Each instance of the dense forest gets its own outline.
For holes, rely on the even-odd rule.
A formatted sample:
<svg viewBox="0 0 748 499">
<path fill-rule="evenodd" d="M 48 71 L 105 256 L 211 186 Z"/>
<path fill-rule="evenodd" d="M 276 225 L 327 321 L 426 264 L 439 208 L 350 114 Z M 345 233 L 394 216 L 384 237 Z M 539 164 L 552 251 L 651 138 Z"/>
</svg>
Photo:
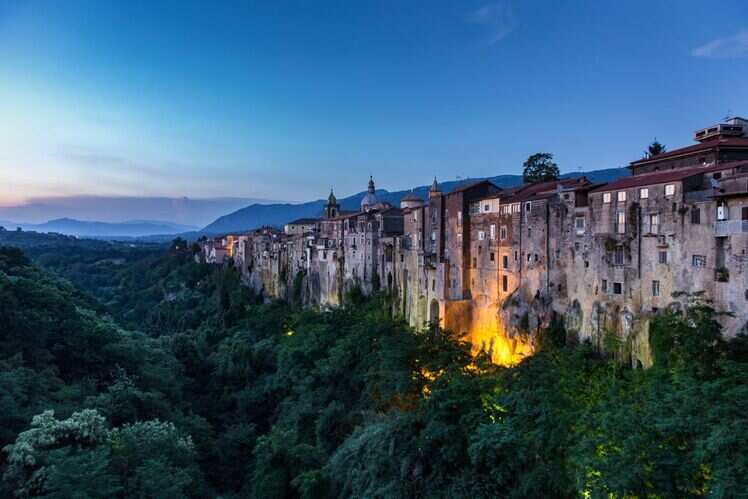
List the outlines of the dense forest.
<svg viewBox="0 0 748 499">
<path fill-rule="evenodd" d="M 632 498 L 746 497 L 748 488 L 748 338 L 724 340 L 709 304 L 696 303 L 686 311 L 661 312 L 651 328 L 655 367 L 635 371 L 585 345 L 566 345 L 560 325 L 543 332 L 538 353 L 514 367 L 499 367 L 470 354 L 470 346 L 445 330 L 414 331 L 387 313 L 386 296 L 365 297 L 351 292 L 342 308 L 325 311 L 302 310 L 295 303 L 264 303 L 242 286 L 235 269 L 195 264 L 190 246 L 179 240 L 169 247 L 84 242 L 7 233 L 0 243 L 0 281 L 0 497 L 37 498 L 412 498 L 553 497 Z"/>
</svg>

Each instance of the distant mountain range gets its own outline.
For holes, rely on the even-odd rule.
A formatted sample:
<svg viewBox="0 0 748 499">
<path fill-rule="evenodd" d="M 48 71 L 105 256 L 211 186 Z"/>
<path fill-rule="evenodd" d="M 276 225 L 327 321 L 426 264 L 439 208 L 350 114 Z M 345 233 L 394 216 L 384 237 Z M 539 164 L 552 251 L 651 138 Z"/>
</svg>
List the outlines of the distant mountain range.
<svg viewBox="0 0 748 499">
<path fill-rule="evenodd" d="M 196 233 L 185 234 L 186 238 L 202 235 L 211 235 L 250 230 L 264 226 L 280 226 L 297 218 L 312 217 L 320 216 L 326 200 L 318 200 L 299 204 L 253 204 L 226 215 L 220 217 Z M 593 182 L 598 183 L 608 182 L 630 174 L 627 168 L 611 168 L 587 172 L 563 174 L 561 178 L 571 178 L 585 176 Z M 498 186 L 503 188 L 516 186 L 522 183 L 522 175 L 502 175 L 487 178 Z M 384 190 L 376 190 L 377 198 L 390 203 L 394 206 L 398 206 L 401 198 L 411 191 L 407 190 L 391 192 Z M 338 200 L 342 210 L 358 210 L 364 191 Z M 483 178 L 474 178 L 457 181 L 451 181 L 440 183 L 440 187 L 443 192 L 447 192 L 464 183 L 485 179 Z M 424 199 L 427 198 L 429 186 L 418 186 L 411 190 Z"/>
<path fill-rule="evenodd" d="M 110 239 L 123 238 L 137 238 L 147 236 L 177 234 L 196 230 L 198 227 L 159 221 L 137 220 L 115 223 L 76 220 L 69 218 L 59 218 L 40 224 L 19 224 L 7 221 L 0 221 L 0 225 L 9 230 L 13 230 L 19 227 L 26 231 L 30 231 L 62 234 L 88 238 L 106 238 Z"/>
<path fill-rule="evenodd" d="M 17 224 L 42 224 L 48 220 L 66 218 L 77 220 L 93 220 L 109 223 L 120 223 L 126 220 L 154 220 L 183 225 L 201 227 L 211 222 L 220 216 L 251 204 L 278 203 L 279 201 L 250 198 L 198 198 L 91 196 L 63 196 L 59 197 L 40 197 L 31 199 L 21 204 L 9 206 L 0 206 L 0 219 L 13 221 Z"/>
</svg>

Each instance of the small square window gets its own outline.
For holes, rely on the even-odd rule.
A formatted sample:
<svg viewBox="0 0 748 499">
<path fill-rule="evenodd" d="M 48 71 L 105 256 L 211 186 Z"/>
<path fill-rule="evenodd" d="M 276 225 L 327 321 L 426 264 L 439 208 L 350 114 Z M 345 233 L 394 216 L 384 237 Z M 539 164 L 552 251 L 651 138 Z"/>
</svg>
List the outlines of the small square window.
<svg viewBox="0 0 748 499">
<path fill-rule="evenodd" d="M 618 282 L 614 282 L 613 287 L 613 293 L 617 295 L 621 295 L 622 293 L 622 283 Z"/>
<path fill-rule="evenodd" d="M 665 196 L 673 196 L 675 193 L 675 184 L 667 184 L 665 187 Z"/>
<path fill-rule="evenodd" d="M 641 188 L 639 192 L 639 195 L 640 199 L 648 199 L 649 195 L 649 189 L 647 188 Z"/>
<path fill-rule="evenodd" d="M 607 193 L 603 193 L 603 203 L 610 203 L 611 201 L 611 193 L 609 192 L 605 192 Z"/>
<path fill-rule="evenodd" d="M 625 202 L 626 200 L 626 191 L 620 191 L 618 192 L 617 193 L 617 201 L 620 202 Z"/>
<path fill-rule="evenodd" d="M 692 266 L 701 268 L 706 266 L 706 256 L 702 255 L 693 255 L 692 258 Z"/>
</svg>

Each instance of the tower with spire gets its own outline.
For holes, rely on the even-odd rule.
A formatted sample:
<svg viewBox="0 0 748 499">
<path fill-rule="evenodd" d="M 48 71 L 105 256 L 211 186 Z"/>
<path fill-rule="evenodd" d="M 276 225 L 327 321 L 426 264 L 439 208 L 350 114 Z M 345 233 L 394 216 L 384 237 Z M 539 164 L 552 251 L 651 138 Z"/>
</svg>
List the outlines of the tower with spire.
<svg viewBox="0 0 748 499">
<path fill-rule="evenodd" d="M 326 203 L 324 209 L 324 217 L 327 219 L 336 218 L 340 213 L 340 207 L 334 194 L 332 187 Z"/>
<path fill-rule="evenodd" d="M 441 196 L 442 194 L 438 185 L 436 177 L 434 177 L 434 180 L 430 189 L 429 190 L 429 199 L 430 199 Z"/>
<path fill-rule="evenodd" d="M 378 204 L 378 200 L 375 193 L 375 186 L 374 181 L 371 175 L 368 184 L 367 192 L 364 196 L 361 201 L 361 211 L 368 211 L 374 208 Z"/>
</svg>

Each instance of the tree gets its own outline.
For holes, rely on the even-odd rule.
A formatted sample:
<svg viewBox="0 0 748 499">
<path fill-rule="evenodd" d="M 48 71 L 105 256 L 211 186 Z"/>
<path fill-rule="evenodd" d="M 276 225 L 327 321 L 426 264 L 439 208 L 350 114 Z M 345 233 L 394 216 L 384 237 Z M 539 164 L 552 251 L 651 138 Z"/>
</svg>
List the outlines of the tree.
<svg viewBox="0 0 748 499">
<path fill-rule="evenodd" d="M 553 160 L 553 155 L 550 153 L 537 153 L 528 157 L 523 166 L 523 182 L 529 184 L 553 180 L 558 180 L 560 173 L 558 166 Z"/>
<path fill-rule="evenodd" d="M 649 145 L 647 150 L 645 153 L 645 158 L 651 158 L 660 154 L 666 152 L 666 146 L 658 142 L 656 137 L 653 142 Z"/>
</svg>

